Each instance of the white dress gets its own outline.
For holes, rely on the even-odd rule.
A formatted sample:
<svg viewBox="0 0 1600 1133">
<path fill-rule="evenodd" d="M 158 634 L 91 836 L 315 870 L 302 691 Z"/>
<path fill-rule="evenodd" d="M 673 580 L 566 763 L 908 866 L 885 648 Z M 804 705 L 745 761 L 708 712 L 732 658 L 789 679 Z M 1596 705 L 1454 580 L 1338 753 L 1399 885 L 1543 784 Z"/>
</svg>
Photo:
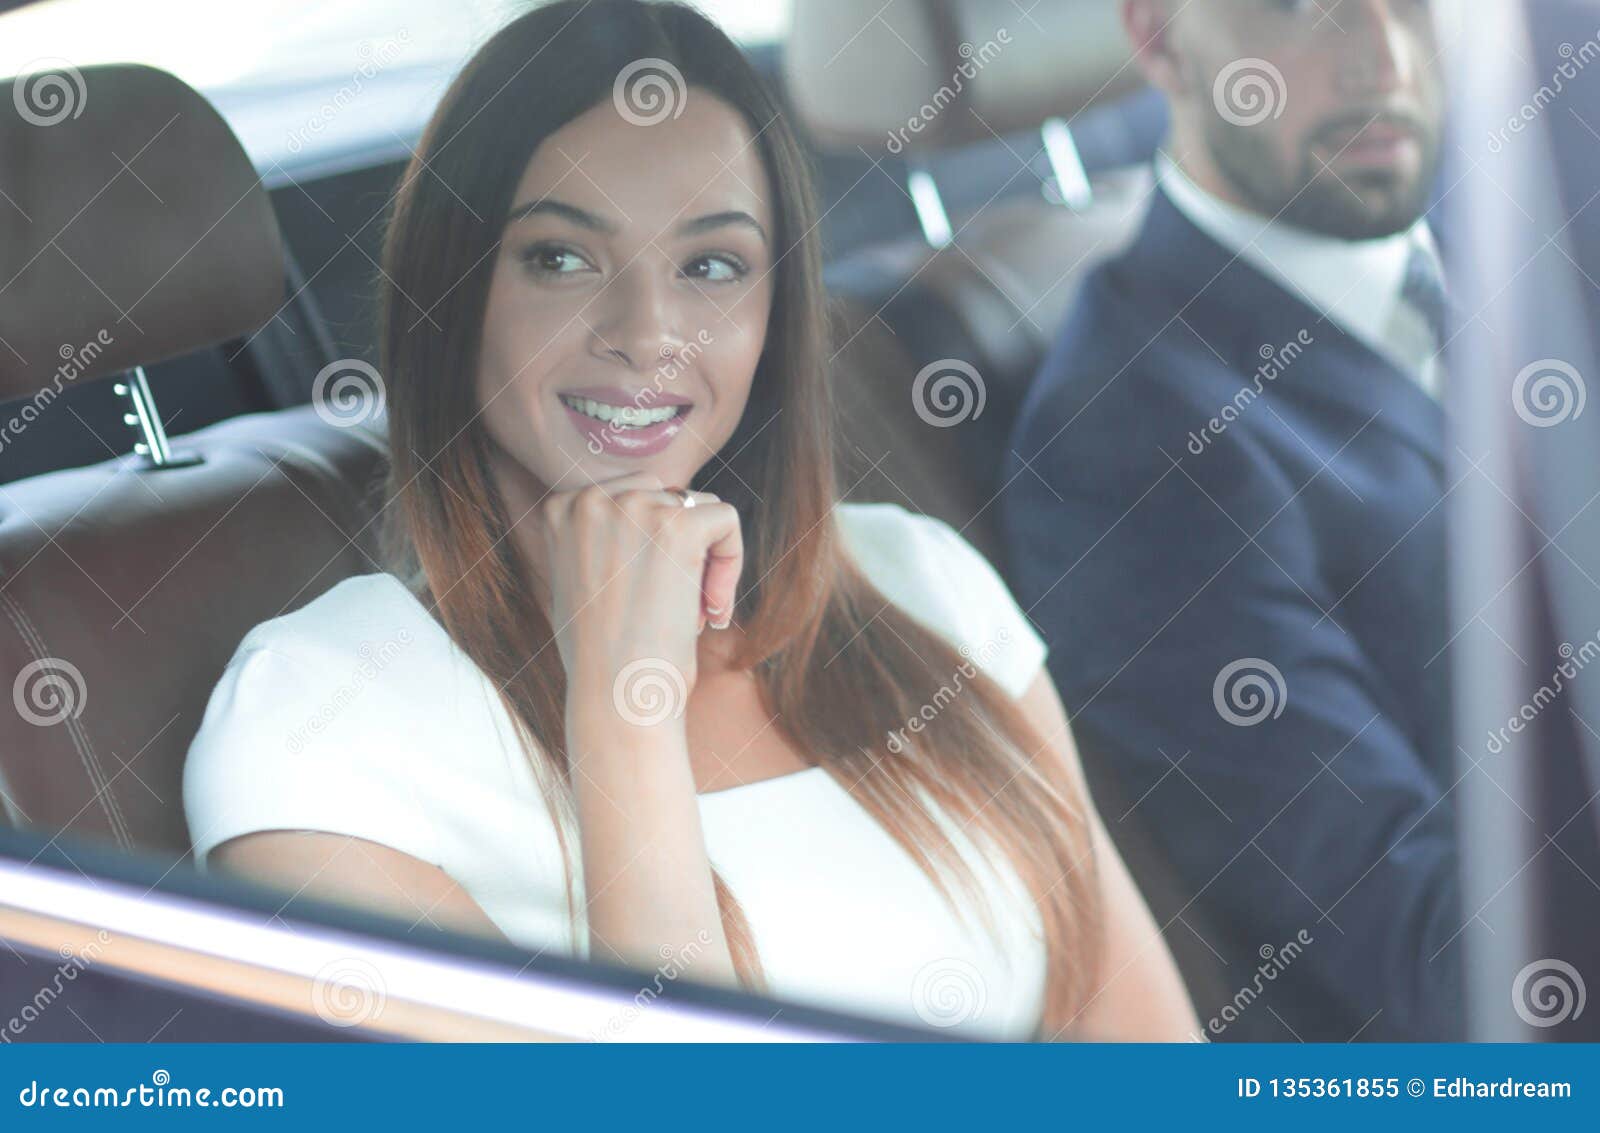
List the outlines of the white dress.
<svg viewBox="0 0 1600 1133">
<path fill-rule="evenodd" d="M 246 833 L 276 828 L 324 831 L 370 839 L 438 866 L 470 894 L 509 939 L 532 950 L 587 955 L 587 928 L 569 917 L 563 861 L 549 810 L 494 686 L 398 579 L 382 573 L 348 578 L 302 608 L 258 625 L 243 639 L 213 693 L 184 767 L 184 804 L 198 865 L 217 844 Z M 1045 977 L 1040 918 L 1007 864 L 987 861 L 947 818 L 939 816 L 991 895 L 997 939 L 975 913 L 958 917 L 919 867 L 825 770 L 812 769 L 699 796 L 707 853 L 745 911 L 771 994 L 801 1002 L 981 1035 L 1026 1039 L 1041 1017 Z M 987 560 L 947 524 L 891 504 L 843 504 L 835 512 L 846 550 L 889 599 L 953 643 L 1012 696 L 1020 696 L 1040 673 L 1046 648 Z M 960 673 L 929 674 L 929 704 L 942 683 L 959 689 Z"/>
</svg>

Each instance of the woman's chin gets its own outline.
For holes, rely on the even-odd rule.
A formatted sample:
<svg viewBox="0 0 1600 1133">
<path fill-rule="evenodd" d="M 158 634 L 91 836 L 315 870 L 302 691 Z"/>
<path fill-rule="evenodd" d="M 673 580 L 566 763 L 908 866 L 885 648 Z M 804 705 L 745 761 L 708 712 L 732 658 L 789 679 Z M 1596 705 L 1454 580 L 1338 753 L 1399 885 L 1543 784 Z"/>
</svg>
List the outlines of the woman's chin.
<svg viewBox="0 0 1600 1133">
<path fill-rule="evenodd" d="M 571 491 L 593 484 L 601 484 L 627 476 L 642 473 L 658 476 L 664 486 L 688 485 L 681 468 L 681 462 L 663 458 L 621 458 L 603 455 L 596 456 L 586 452 L 568 463 L 563 473 L 561 469 L 551 469 L 552 474 L 560 472 L 552 491 Z"/>
</svg>

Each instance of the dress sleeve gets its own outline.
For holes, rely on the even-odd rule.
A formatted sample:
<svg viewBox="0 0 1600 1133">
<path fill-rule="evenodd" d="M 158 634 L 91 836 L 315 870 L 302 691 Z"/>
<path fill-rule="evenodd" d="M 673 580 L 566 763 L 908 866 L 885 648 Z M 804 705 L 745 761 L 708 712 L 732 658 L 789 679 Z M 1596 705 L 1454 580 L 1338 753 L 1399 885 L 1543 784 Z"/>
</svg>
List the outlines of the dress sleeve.
<svg viewBox="0 0 1600 1133">
<path fill-rule="evenodd" d="M 973 661 L 1015 698 L 1020 698 L 1042 671 L 1048 648 L 989 559 L 946 522 L 929 516 L 911 517 L 925 525 L 930 538 L 941 546 L 940 559 L 961 584 L 955 590 L 961 603 L 952 622 L 962 634 L 957 646 L 969 651 Z"/>
<path fill-rule="evenodd" d="M 196 864 L 203 867 L 210 851 L 228 839 L 252 832 L 277 829 L 317 831 L 363 837 L 439 866 L 437 839 L 424 809 L 418 803 L 418 755 L 407 748 L 403 698 L 362 667 L 362 658 L 352 655 L 344 667 L 281 633 L 267 647 L 246 639 L 215 686 L 183 768 L 183 798 Z"/>
<path fill-rule="evenodd" d="M 1022 697 L 1042 670 L 1048 647 L 987 558 L 944 520 L 910 512 L 896 504 L 857 504 L 844 524 L 855 556 L 875 585 L 889 598 L 928 627 L 942 634 L 979 668 L 1016 699 Z"/>
</svg>

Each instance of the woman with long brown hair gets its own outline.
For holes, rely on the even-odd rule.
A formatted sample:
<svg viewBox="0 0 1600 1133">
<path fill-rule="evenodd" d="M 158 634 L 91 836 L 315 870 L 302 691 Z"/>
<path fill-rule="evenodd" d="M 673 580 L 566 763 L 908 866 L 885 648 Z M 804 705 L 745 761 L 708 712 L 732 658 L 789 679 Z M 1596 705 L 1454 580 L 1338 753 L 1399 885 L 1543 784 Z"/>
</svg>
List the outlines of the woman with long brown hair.
<svg viewBox="0 0 1600 1133">
<path fill-rule="evenodd" d="M 815 210 L 801 146 L 736 45 L 692 8 L 630 0 L 566 0 L 522 15 L 479 50 L 442 98 L 399 190 L 384 252 L 382 361 L 391 449 L 388 570 L 346 580 L 301 609 L 252 629 L 217 687 L 186 767 L 185 798 L 197 860 L 442 924 L 644 968 L 687 954 L 686 975 L 869 1012 L 1015 1037 L 1183 1038 L 1194 1015 L 1163 941 L 1089 801 L 1062 709 L 1041 664 L 1045 649 L 989 564 L 949 526 L 891 505 L 841 504 L 837 486 Z"/>
</svg>

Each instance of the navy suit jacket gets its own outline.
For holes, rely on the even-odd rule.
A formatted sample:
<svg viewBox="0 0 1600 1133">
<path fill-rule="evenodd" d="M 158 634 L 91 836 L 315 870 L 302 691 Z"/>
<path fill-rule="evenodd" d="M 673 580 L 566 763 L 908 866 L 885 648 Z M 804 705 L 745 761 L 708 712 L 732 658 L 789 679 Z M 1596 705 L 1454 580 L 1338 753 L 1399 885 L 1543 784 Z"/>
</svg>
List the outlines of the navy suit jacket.
<svg viewBox="0 0 1600 1133">
<path fill-rule="evenodd" d="M 1197 931 L 1224 962 L 1230 1009 L 1197 1003 L 1207 1034 L 1227 1039 L 1440 1040 L 1461 1034 L 1461 895 L 1457 872 L 1446 605 L 1444 416 L 1438 403 L 1391 363 L 1194 226 L 1158 191 L 1139 237 L 1128 252 L 1092 272 L 1026 400 L 1013 436 L 1003 521 L 1013 584 L 1051 646 L 1050 665 L 1108 826 L 1139 823 L 1175 870 L 1182 896 L 1176 907 L 1154 910 L 1171 932 Z"/>
</svg>

